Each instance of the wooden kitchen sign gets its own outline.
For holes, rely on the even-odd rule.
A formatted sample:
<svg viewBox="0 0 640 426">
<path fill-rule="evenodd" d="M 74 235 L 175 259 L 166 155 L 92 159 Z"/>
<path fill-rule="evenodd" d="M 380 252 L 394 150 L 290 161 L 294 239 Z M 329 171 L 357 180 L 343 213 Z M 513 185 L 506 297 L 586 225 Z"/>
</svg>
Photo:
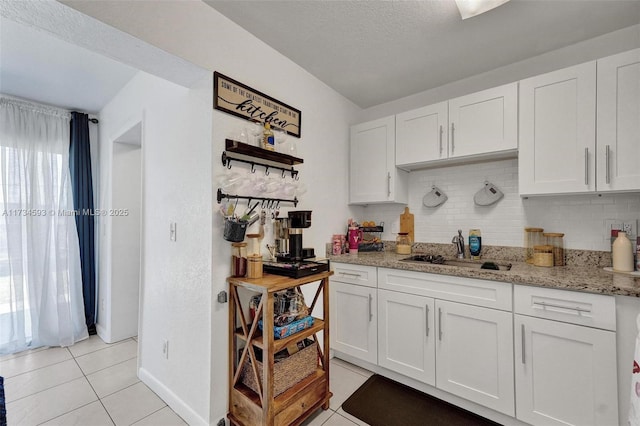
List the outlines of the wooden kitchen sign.
<svg viewBox="0 0 640 426">
<path fill-rule="evenodd" d="M 262 123 L 268 123 L 273 127 L 283 129 L 289 134 L 299 138 L 301 134 L 301 111 L 279 101 L 217 72 L 214 72 L 214 108 L 251 121 L 258 121 Z"/>
</svg>

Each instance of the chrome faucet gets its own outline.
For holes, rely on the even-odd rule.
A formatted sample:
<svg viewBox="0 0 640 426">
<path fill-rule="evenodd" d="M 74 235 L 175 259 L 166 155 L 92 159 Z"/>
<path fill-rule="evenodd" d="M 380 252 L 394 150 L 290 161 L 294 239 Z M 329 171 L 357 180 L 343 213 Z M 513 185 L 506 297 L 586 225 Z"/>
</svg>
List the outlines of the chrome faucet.
<svg viewBox="0 0 640 426">
<path fill-rule="evenodd" d="M 458 230 L 458 235 L 454 236 L 452 240 L 452 243 L 456 245 L 457 253 L 457 258 L 462 259 L 465 257 L 464 238 L 462 235 L 462 230 Z"/>
</svg>

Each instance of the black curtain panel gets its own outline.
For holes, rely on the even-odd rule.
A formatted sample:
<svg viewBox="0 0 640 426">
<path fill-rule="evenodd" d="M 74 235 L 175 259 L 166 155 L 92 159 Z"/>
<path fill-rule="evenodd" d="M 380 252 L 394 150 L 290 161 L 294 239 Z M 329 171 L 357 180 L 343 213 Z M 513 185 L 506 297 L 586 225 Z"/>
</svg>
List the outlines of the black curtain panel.
<svg viewBox="0 0 640 426">
<path fill-rule="evenodd" d="M 72 112 L 70 127 L 70 155 L 69 160 L 74 206 L 77 213 L 75 217 L 79 241 L 85 316 L 86 324 L 90 334 L 96 334 L 95 324 L 96 320 L 96 299 L 97 295 L 95 278 L 96 264 L 95 251 L 94 210 L 91 163 L 89 131 L 89 118 L 87 114 L 76 112 Z"/>
</svg>

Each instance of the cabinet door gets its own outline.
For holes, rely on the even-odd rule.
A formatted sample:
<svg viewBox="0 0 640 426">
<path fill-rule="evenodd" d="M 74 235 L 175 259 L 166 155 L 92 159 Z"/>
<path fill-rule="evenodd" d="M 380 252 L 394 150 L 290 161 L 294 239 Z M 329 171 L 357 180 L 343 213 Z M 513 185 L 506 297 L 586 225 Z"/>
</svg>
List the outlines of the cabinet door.
<svg viewBox="0 0 640 426">
<path fill-rule="evenodd" d="M 332 281 L 330 288 L 330 297 L 331 325 L 330 338 L 331 348 L 344 353 L 372 363 L 377 363 L 377 321 L 376 308 L 377 304 L 376 289 Z"/>
<path fill-rule="evenodd" d="M 640 48 L 632 51 L 597 60 L 597 164 L 597 190 L 640 190 Z"/>
<path fill-rule="evenodd" d="M 448 137 L 447 102 L 442 102 L 437 104 L 409 111 L 396 115 L 396 165 L 400 167 L 446 158 L 448 154 Z"/>
<path fill-rule="evenodd" d="M 458 157 L 518 149 L 517 123 L 518 103 L 517 83 L 512 83 L 453 99 L 449 101 L 449 157 Z"/>
<path fill-rule="evenodd" d="M 516 405 L 517 419 L 535 425 L 577 425 L 581 426 L 618 425 L 616 350 L 616 340 L 614 332 L 519 315 L 515 315 L 515 345 Z"/>
<path fill-rule="evenodd" d="M 594 61 L 520 81 L 519 180 L 520 195 L 526 195 L 561 193 L 575 193 L 595 191 L 595 137 L 596 65 Z"/>
<path fill-rule="evenodd" d="M 405 203 L 407 199 L 406 172 L 396 170 L 395 162 L 395 117 L 392 116 L 352 126 L 350 144 L 350 203 L 355 204 L 380 203 L 394 202 Z"/>
<path fill-rule="evenodd" d="M 513 331 L 512 313 L 446 301 L 436 300 L 436 387 L 508 415 L 514 416 Z"/>
<path fill-rule="evenodd" d="M 431 385 L 435 385 L 435 344 L 434 299 L 415 295 L 384 290 L 378 290 L 378 365 Z"/>
</svg>

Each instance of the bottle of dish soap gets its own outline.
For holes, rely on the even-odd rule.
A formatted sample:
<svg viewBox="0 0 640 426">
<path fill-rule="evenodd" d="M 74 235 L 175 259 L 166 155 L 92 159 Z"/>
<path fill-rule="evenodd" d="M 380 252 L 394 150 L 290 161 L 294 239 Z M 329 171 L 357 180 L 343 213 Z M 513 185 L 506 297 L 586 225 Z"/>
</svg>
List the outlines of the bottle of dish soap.
<svg viewBox="0 0 640 426">
<path fill-rule="evenodd" d="M 480 259 L 481 253 L 481 233 L 480 229 L 471 229 L 469 233 L 469 248 L 470 254 L 472 259 L 476 260 Z"/>
</svg>

